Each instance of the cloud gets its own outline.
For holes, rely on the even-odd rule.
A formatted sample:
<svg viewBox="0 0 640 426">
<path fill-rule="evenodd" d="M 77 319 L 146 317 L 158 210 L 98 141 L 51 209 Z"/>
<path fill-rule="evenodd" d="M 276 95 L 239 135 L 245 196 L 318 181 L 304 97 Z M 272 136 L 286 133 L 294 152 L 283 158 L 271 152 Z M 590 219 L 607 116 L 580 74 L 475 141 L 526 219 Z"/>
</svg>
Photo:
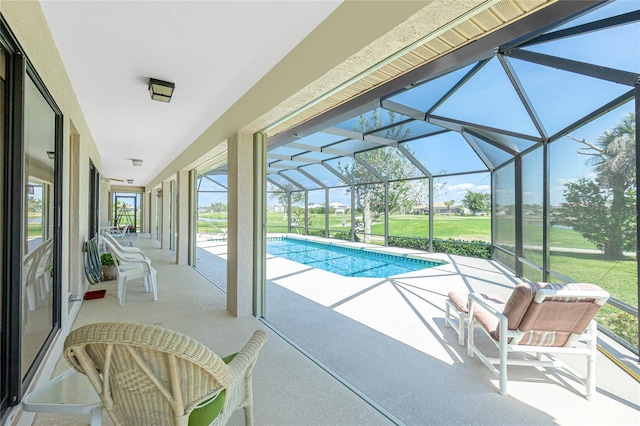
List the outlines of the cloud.
<svg viewBox="0 0 640 426">
<path fill-rule="evenodd" d="M 462 191 L 473 190 L 474 187 L 475 189 L 475 185 L 471 183 L 459 183 L 461 184 L 451 185 L 446 185 L 444 189 L 447 191 L 456 192 Z"/>
<path fill-rule="evenodd" d="M 441 201 L 448 200 L 452 199 L 457 201 L 461 201 L 467 193 L 469 191 L 483 193 L 490 193 L 491 191 L 490 185 L 482 184 L 484 185 L 478 185 L 471 183 L 466 182 L 462 183 L 450 185 L 444 185 L 441 190 L 437 197 L 437 201 Z"/>
</svg>

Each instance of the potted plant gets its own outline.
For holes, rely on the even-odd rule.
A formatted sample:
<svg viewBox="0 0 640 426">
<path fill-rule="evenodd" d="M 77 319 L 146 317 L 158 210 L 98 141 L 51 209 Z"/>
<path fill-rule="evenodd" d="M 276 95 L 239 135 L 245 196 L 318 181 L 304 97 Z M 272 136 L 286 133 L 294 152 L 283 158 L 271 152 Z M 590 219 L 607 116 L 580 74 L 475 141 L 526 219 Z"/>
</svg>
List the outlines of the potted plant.
<svg viewBox="0 0 640 426">
<path fill-rule="evenodd" d="M 117 278 L 117 266 L 111 254 L 112 253 L 102 253 L 100 259 L 101 259 L 102 269 L 105 281 L 109 280 L 113 280 Z"/>
</svg>

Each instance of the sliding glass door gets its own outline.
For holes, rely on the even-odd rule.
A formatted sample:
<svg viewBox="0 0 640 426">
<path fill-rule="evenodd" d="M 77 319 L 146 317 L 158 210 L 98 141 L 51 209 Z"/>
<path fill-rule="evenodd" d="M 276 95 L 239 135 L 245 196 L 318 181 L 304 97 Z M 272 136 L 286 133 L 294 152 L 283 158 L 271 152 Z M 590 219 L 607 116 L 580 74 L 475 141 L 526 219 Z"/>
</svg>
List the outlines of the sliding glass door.
<svg viewBox="0 0 640 426">
<path fill-rule="evenodd" d="M 2 277 L 0 284 L 0 421 L 4 422 L 10 407 L 19 403 L 60 327 L 61 317 L 61 230 L 62 216 L 61 201 L 62 179 L 62 115 L 49 92 L 0 16 L 0 193 L 0 273 Z"/>
<path fill-rule="evenodd" d="M 24 160 L 23 179 L 25 190 L 21 193 L 23 218 L 21 227 L 23 248 L 22 279 L 21 376 L 26 378 L 41 350 L 46 345 L 57 325 L 58 319 L 56 306 L 57 296 L 54 284 L 54 254 L 56 246 L 54 238 L 57 234 L 56 217 L 56 159 L 61 154 L 56 146 L 57 132 L 57 114 L 35 76 L 30 71 L 25 79 L 24 92 Z"/>
</svg>

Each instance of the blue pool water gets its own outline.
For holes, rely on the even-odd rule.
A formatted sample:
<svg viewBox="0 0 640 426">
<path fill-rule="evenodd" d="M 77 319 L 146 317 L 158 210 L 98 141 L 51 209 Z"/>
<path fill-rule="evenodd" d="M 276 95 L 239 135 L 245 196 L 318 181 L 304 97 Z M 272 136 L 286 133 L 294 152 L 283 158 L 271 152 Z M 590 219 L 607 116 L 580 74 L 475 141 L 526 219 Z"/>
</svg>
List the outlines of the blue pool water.
<svg viewBox="0 0 640 426">
<path fill-rule="evenodd" d="M 443 263 L 423 260 L 344 247 L 288 238 L 267 240 L 267 252 L 272 255 L 345 276 L 356 277 L 373 277 L 382 278 L 441 265 Z"/>
</svg>

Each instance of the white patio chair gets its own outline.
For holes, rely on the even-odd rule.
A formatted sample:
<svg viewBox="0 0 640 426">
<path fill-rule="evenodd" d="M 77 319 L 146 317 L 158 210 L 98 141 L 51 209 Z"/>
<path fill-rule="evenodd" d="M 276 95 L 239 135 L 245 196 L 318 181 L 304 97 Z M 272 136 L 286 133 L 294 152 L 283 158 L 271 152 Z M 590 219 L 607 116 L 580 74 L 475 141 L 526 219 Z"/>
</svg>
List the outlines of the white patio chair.
<svg viewBox="0 0 640 426">
<path fill-rule="evenodd" d="M 118 265 L 118 281 L 117 296 L 121 305 L 125 304 L 127 282 L 133 279 L 142 278 L 144 282 L 145 291 L 153 293 L 153 300 L 158 301 L 156 277 L 156 269 L 151 266 L 151 261 L 142 254 L 130 253 L 124 253 L 114 244 L 109 240 L 105 239 L 104 242 Z"/>
<path fill-rule="evenodd" d="M 110 240 L 113 244 L 117 246 L 120 251 L 126 254 L 127 253 L 131 253 L 142 254 L 144 258 L 145 257 L 144 252 L 138 247 L 131 246 L 127 246 L 120 244 L 117 240 L 112 234 L 108 233 L 104 233 L 102 238 Z"/>
<path fill-rule="evenodd" d="M 121 224 L 116 223 L 111 226 L 106 228 L 105 227 L 105 232 L 113 236 L 113 237 L 121 240 L 121 246 L 131 247 L 132 245 L 126 235 L 127 227 L 126 223 L 124 226 Z"/>
<path fill-rule="evenodd" d="M 48 275 L 51 260 L 50 255 L 52 248 L 52 239 L 44 242 L 30 253 L 26 255 L 23 261 L 23 284 L 27 299 L 28 307 L 31 312 L 37 310 L 38 299 L 44 300 L 47 289 L 47 284 L 45 280 L 50 279 L 44 275 Z"/>
<path fill-rule="evenodd" d="M 50 239 L 42 244 L 43 248 L 37 266 L 35 273 L 35 277 L 40 287 L 40 297 L 43 301 L 46 297 L 46 294 L 51 290 L 51 273 L 53 249 L 53 240 Z"/>
</svg>

